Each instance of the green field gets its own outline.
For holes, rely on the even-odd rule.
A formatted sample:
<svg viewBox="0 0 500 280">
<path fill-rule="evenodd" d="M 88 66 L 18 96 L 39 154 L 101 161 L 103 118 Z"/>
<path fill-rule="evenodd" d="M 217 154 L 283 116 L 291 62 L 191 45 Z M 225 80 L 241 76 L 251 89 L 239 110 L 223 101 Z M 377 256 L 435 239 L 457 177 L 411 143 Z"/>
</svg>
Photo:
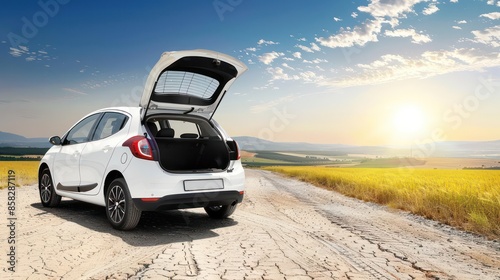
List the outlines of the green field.
<svg viewBox="0 0 500 280">
<path fill-rule="evenodd" d="M 353 197 L 367 201 L 371 201 L 407 211 L 457 227 L 486 235 L 493 238 L 500 238 L 500 171 L 486 170 L 439 170 L 400 168 L 339 168 L 317 167 L 284 167 L 266 167 L 265 169 L 284 174 Z"/>
</svg>

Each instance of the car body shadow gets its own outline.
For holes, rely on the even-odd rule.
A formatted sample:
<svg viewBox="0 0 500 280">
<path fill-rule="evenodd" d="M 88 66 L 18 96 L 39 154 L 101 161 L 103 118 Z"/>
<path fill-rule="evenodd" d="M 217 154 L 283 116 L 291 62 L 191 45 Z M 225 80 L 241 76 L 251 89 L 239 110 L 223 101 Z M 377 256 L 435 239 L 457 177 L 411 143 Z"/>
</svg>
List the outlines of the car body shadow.
<svg viewBox="0 0 500 280">
<path fill-rule="evenodd" d="M 238 225 L 236 221 L 230 218 L 218 220 L 209 218 L 207 214 L 190 210 L 175 210 L 156 212 L 143 212 L 139 223 L 136 228 L 130 231 L 122 231 L 114 229 L 107 220 L 104 207 L 74 200 L 65 200 L 61 201 L 60 206 L 53 208 L 49 208 L 43 207 L 41 203 L 34 203 L 30 205 L 42 211 L 38 216 L 47 215 L 54 215 L 60 218 L 77 224 L 91 230 L 109 234 L 119 237 L 125 242 L 133 246 L 153 246 L 179 242 L 193 241 L 199 239 L 211 238 L 219 236 L 214 230 L 215 229 Z"/>
</svg>

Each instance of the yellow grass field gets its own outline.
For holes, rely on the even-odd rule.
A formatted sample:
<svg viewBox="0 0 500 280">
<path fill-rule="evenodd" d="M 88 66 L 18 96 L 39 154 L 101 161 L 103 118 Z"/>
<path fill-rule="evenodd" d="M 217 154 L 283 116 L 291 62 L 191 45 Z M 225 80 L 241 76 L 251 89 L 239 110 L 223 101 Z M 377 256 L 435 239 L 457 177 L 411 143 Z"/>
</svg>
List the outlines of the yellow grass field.
<svg viewBox="0 0 500 280">
<path fill-rule="evenodd" d="M 0 161 L 0 189 L 7 187 L 8 175 L 9 170 L 13 170 L 15 173 L 15 184 L 18 186 L 37 184 L 37 176 L 39 161 Z"/>
<path fill-rule="evenodd" d="M 500 238 L 500 171 L 488 170 L 443 170 L 396 168 L 383 169 L 375 168 L 352 168 L 302 167 L 265 167 L 264 169 L 282 173 L 349 196 L 386 205 L 395 208 L 404 210 L 457 227 L 482 234 L 494 238 Z"/>
</svg>

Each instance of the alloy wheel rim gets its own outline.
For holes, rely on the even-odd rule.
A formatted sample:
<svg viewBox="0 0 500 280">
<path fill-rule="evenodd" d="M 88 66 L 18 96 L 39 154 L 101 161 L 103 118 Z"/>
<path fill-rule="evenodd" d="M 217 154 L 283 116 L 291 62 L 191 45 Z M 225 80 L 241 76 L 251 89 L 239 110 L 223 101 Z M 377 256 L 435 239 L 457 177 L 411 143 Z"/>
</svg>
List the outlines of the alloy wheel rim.
<svg viewBox="0 0 500 280">
<path fill-rule="evenodd" d="M 126 204 L 125 203 L 125 195 L 123 190 L 120 186 L 116 185 L 118 186 L 113 186 L 110 191 L 108 197 L 108 207 L 107 207 L 110 219 L 114 222 L 116 223 L 120 223 L 123 219 L 125 215 Z"/>
<path fill-rule="evenodd" d="M 40 190 L 40 194 L 42 202 L 47 203 L 50 201 L 51 193 L 51 186 L 52 186 L 50 178 L 48 174 L 43 174 L 42 178 L 41 179 Z"/>
</svg>

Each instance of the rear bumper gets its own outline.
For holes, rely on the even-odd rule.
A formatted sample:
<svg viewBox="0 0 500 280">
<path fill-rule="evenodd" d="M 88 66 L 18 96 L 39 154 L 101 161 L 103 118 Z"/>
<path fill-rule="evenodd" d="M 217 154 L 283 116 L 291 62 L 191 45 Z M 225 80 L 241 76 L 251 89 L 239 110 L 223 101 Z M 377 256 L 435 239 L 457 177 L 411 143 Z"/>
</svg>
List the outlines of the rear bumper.
<svg viewBox="0 0 500 280">
<path fill-rule="evenodd" d="M 244 195 L 244 191 L 218 191 L 216 192 L 205 192 L 189 193 L 169 195 L 162 197 L 155 201 L 145 201 L 140 198 L 134 198 L 133 201 L 137 208 L 143 211 L 152 211 L 167 210 L 191 208 L 197 208 L 220 205 L 228 205 L 242 202 Z"/>
</svg>

